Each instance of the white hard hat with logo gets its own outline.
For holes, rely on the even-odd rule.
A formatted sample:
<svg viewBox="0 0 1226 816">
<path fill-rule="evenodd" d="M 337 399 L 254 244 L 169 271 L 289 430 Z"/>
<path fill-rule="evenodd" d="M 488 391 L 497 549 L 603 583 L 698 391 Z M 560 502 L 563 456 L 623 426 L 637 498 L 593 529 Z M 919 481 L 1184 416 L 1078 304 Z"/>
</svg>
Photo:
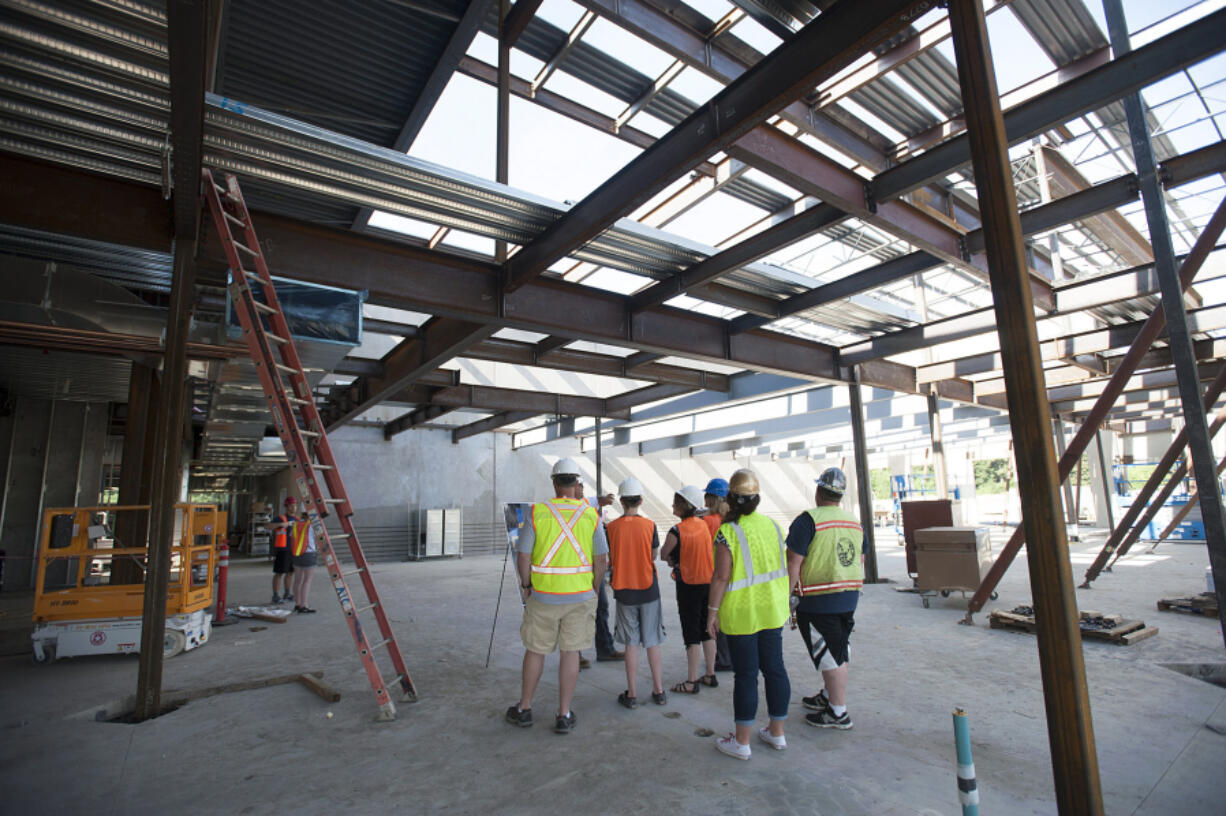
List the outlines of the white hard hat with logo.
<svg viewBox="0 0 1226 816">
<path fill-rule="evenodd" d="M 551 472 L 551 476 L 559 476 L 570 475 L 576 477 L 580 475 L 580 469 L 577 463 L 568 456 L 557 461 L 553 466 Z"/>
<path fill-rule="evenodd" d="M 619 484 L 618 493 L 620 497 L 642 497 L 644 494 L 643 486 L 639 480 L 633 477 L 628 477 Z"/>
</svg>

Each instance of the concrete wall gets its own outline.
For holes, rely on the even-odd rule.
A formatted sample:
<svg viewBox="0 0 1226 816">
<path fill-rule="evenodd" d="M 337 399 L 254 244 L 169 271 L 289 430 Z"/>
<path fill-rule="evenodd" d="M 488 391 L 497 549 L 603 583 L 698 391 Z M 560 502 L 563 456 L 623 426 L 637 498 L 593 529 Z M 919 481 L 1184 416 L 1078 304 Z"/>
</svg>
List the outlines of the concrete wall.
<svg viewBox="0 0 1226 816">
<path fill-rule="evenodd" d="M 465 546 L 468 551 L 497 547 L 506 539 L 502 516 L 503 503 L 536 501 L 552 495 L 549 476 L 554 461 L 566 455 L 578 460 L 590 495 L 596 495 L 596 467 L 594 454 L 581 452 L 578 440 L 566 439 L 511 451 L 509 434 L 489 433 L 453 444 L 449 431 L 413 430 L 385 441 L 379 429 L 346 427 L 329 437 L 356 514 L 356 525 L 364 541 L 374 533 L 381 539 L 401 535 L 408 544 L 411 529 L 416 530 L 411 512 L 426 508 L 460 507 L 464 512 Z M 734 458 L 728 454 L 693 457 L 678 452 L 639 457 L 636 445 L 606 448 L 602 453 L 602 490 L 615 493 L 619 482 L 630 475 L 640 479 L 646 491 L 644 513 L 662 525 L 670 524 L 672 494 L 686 483 L 702 487 L 713 477 L 728 478 L 737 468 L 751 466 L 759 476 L 763 492 L 762 510 L 784 523 L 813 503 L 814 479 L 826 466 L 839 465 L 846 469 L 851 483 L 846 507 L 855 511 L 853 463 L 839 459 L 820 461 L 795 458 L 771 461 L 769 456 Z M 254 498 L 276 502 L 288 491 L 296 493 L 288 470 L 256 484 Z"/>
<path fill-rule="evenodd" d="M 0 459 L 4 489 L 0 514 L 0 548 L 6 551 L 3 589 L 9 591 L 32 586 L 35 545 L 38 539 L 42 508 L 96 504 L 100 493 L 102 459 L 106 446 L 110 407 L 108 403 L 88 403 L 16 397 L 12 414 L 0 418 Z"/>
</svg>

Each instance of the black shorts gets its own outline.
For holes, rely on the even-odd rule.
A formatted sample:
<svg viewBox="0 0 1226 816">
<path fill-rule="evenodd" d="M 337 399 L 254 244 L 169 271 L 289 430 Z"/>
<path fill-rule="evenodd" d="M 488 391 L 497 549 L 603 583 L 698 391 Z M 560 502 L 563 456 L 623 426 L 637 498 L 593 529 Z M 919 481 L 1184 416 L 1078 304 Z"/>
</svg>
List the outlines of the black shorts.
<svg viewBox="0 0 1226 816">
<path fill-rule="evenodd" d="M 283 548 L 274 549 L 274 553 L 273 570 L 274 574 L 287 574 L 293 572 L 292 557 L 288 546 Z"/>
<path fill-rule="evenodd" d="M 678 578 L 676 585 L 677 604 L 684 645 L 691 646 L 711 639 L 707 631 L 708 616 L 709 584 L 693 585 L 687 584 Z"/>
<path fill-rule="evenodd" d="M 796 619 L 807 650 L 816 668 L 823 671 L 836 668 L 849 662 L 849 645 L 850 635 L 854 627 L 854 612 L 834 613 L 810 613 L 797 611 Z M 816 632 L 810 632 L 811 626 Z"/>
</svg>

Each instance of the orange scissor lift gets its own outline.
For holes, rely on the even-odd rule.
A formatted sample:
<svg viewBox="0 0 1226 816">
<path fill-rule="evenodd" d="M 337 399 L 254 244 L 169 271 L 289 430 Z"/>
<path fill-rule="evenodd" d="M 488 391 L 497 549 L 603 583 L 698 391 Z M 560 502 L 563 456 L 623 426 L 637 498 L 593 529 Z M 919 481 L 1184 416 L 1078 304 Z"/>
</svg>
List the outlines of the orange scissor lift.
<svg viewBox="0 0 1226 816">
<path fill-rule="evenodd" d="M 36 662 L 47 662 L 62 657 L 139 652 L 147 555 L 149 505 L 52 508 L 44 511 L 35 588 L 33 650 Z M 167 598 L 164 655 L 170 657 L 205 644 L 210 636 L 212 616 L 207 610 L 213 601 L 213 576 L 219 538 L 225 531 L 225 514 L 214 505 L 178 504 L 175 509 L 170 581 Z"/>
</svg>

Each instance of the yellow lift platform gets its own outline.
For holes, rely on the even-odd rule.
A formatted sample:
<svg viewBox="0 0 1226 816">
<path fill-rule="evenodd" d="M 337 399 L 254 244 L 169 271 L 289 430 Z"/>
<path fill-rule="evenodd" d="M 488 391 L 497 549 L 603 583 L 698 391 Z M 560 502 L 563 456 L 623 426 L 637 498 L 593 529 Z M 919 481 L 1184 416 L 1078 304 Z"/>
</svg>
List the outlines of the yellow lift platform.
<svg viewBox="0 0 1226 816">
<path fill-rule="evenodd" d="M 141 632 L 150 506 L 55 507 L 44 511 L 35 590 L 33 644 L 34 659 L 41 664 L 61 657 L 138 652 Z M 214 505 L 176 504 L 166 616 L 165 657 L 204 645 L 211 633 L 214 568 L 217 562 L 217 545 L 225 531 L 225 514 Z"/>
</svg>

